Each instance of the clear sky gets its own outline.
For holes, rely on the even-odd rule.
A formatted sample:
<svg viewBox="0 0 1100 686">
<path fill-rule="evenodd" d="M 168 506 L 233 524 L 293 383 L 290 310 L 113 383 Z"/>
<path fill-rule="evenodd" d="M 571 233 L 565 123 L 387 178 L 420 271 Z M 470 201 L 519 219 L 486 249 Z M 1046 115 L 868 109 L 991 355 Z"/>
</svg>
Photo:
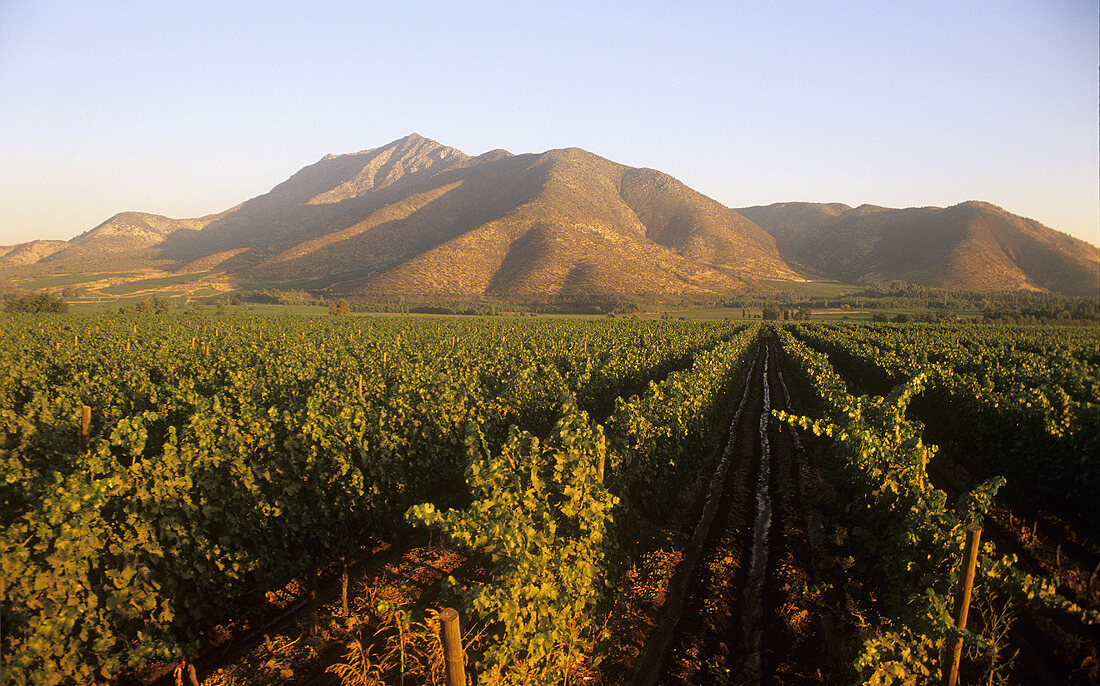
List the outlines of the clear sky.
<svg viewBox="0 0 1100 686">
<path fill-rule="evenodd" d="M 262 193 L 324 155 L 376 147 L 414 131 L 474 155 L 499 147 L 519 154 L 575 145 L 627 165 L 658 168 L 731 207 L 795 200 L 900 206 L 949 205 L 971 199 L 983 200 L 1100 244 L 1100 32 L 1096 0 L 793 2 L 346 2 L 331 3 L 0 0 L 0 245 L 40 238 L 69 238 L 126 209 L 186 218 L 216 212 Z"/>
</svg>

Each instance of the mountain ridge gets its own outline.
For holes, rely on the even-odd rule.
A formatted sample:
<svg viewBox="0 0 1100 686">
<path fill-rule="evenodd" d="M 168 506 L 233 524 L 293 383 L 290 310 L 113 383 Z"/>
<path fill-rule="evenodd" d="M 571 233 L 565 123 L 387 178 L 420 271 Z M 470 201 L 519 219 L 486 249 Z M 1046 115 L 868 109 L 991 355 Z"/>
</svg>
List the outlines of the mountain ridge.
<svg viewBox="0 0 1100 686">
<path fill-rule="evenodd" d="M 507 299 L 535 296 L 579 297 L 589 295 L 722 295 L 773 290 L 767 280 L 805 280 L 807 274 L 823 274 L 850 283 L 880 283 L 893 280 L 981 289 L 1045 289 L 1083 293 L 1096 281 L 1096 248 L 978 200 L 947 208 L 890 209 L 866 204 L 855 208 L 838 203 L 787 203 L 732 209 L 655 169 L 629 167 L 576 147 L 516 155 L 499 148 L 474 157 L 415 133 L 378 147 L 341 155 L 327 154 L 264 193 L 219 213 L 181 220 L 143 212 L 122 212 L 67 242 L 33 242 L 0 249 L 0 282 L 18 283 L 29 275 L 137 271 L 136 276 L 201 274 L 219 289 L 291 282 L 326 282 L 333 293 L 366 296 L 419 295 L 447 297 L 488 296 Z"/>
<path fill-rule="evenodd" d="M 891 281 L 982 291 L 1049 290 L 1072 295 L 1096 295 L 1100 290 L 1100 249 L 1086 242 L 983 201 L 968 201 L 951 206 L 895 209 L 864 205 L 853 209 L 840 204 L 782 203 L 737 209 L 777 238 L 784 258 L 841 281 L 879 285 Z"/>
</svg>

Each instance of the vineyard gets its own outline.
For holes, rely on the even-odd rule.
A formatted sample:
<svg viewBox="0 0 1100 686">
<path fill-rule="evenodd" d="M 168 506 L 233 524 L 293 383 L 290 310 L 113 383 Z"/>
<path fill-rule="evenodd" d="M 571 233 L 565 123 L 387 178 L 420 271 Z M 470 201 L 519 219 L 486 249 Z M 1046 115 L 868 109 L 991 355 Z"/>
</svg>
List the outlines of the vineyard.
<svg viewBox="0 0 1100 686">
<path fill-rule="evenodd" d="M 641 320 L 15 315 L 0 320 L 0 458 L 5 466 L 2 490 L 3 684 L 137 683 L 301 684 L 444 683 L 438 609 L 453 606 L 462 618 L 466 673 L 481 684 L 928 683 L 942 679 L 958 640 L 964 647 L 960 683 L 1086 683 L 1099 677 L 1100 551 L 1095 545 L 1100 464 L 1100 333 L 1029 327 L 785 325 Z M 969 626 L 956 626 L 968 528 L 983 527 Z"/>
<path fill-rule="evenodd" d="M 849 327 L 805 326 L 794 329 L 797 337 L 827 355 L 855 384 L 881 392 L 921 373 L 927 374 L 927 387 L 915 405 L 916 412 L 946 440 L 957 444 L 971 456 L 970 467 L 984 476 L 1003 475 L 1008 479 L 1007 491 L 1017 499 L 1029 499 L 1055 509 L 1077 527 L 1086 527 L 1094 539 L 1100 531 L 1100 505 L 1095 495 L 1100 488 L 1100 400 L 1100 338 L 1095 331 L 1033 327 L 965 328 L 946 326 L 910 327 Z"/>
</svg>

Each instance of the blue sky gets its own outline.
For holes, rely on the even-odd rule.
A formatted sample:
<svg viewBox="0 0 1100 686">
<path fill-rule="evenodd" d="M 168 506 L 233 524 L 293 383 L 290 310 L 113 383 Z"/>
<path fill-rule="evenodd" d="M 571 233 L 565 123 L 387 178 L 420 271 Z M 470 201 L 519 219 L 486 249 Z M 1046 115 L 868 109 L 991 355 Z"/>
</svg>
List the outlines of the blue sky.
<svg viewBox="0 0 1100 686">
<path fill-rule="evenodd" d="M 120 211 L 136 209 L 180 218 L 218 212 L 265 191 L 324 155 L 376 147 L 413 131 L 475 155 L 500 146 L 518 154 L 574 145 L 626 164 L 660 169 L 731 207 L 794 200 L 899 206 L 948 205 L 971 199 L 985 200 L 1096 244 L 1100 242 L 1099 7 L 1095 0 L 1004 2 L 635 2 L 491 3 L 67 2 L 0 0 L 0 244 L 75 236 Z"/>
</svg>

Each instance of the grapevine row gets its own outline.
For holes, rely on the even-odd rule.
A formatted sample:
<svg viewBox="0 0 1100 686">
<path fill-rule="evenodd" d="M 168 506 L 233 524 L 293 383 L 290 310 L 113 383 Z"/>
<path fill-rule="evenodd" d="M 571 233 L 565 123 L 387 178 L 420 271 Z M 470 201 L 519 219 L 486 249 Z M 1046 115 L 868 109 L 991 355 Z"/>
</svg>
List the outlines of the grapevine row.
<svg viewBox="0 0 1100 686">
<path fill-rule="evenodd" d="M 409 520 L 440 529 L 463 548 L 488 558 L 488 581 L 467 587 L 462 595 L 466 613 L 492 629 L 477 666 L 485 684 L 562 683 L 594 643 L 600 604 L 609 598 L 616 560 L 633 553 L 637 522 L 660 516 L 709 453 L 704 442 L 730 401 L 730 394 L 760 331 L 756 325 L 698 357 L 690 370 L 677 372 L 628 400 L 620 400 L 604 426 L 594 422 L 569 399 L 564 400 L 556 426 L 545 442 L 515 427 L 499 451 L 490 450 L 481 433 L 471 429 L 468 438 L 469 466 L 465 475 L 474 499 L 468 508 L 443 511 L 431 502 L 409 509 Z"/>
<path fill-rule="evenodd" d="M 776 413 L 780 419 L 827 439 L 828 451 L 822 467 L 836 491 L 835 500 L 821 504 L 833 526 L 832 542 L 837 576 L 844 579 L 844 591 L 875 618 L 862 639 L 855 666 L 865 684 L 912 683 L 940 677 L 945 651 L 959 636 L 951 617 L 967 524 L 980 523 L 991 500 L 1005 480 L 999 476 L 986 481 L 951 505 L 945 493 L 934 488 L 925 469 L 936 449 L 921 440 L 922 425 L 906 418 L 906 407 L 928 382 L 924 372 L 896 387 L 886 396 L 853 397 L 827 358 L 784 329 L 778 332 L 785 352 L 797 372 L 795 379 L 807 396 L 816 400 L 819 419 Z M 993 543 L 985 542 L 978 563 L 980 583 L 975 593 L 1020 595 L 1093 625 L 1100 621 L 1098 613 L 1084 610 L 1055 593 L 1056 581 L 1032 576 L 1015 569 L 1015 556 L 998 556 Z M 962 632 L 967 643 L 981 645 L 985 639 L 974 633 Z"/>
<path fill-rule="evenodd" d="M 1077 525 L 1095 532 L 1098 514 L 1094 495 L 1100 488 L 1100 463 L 1093 457 L 1100 453 L 1100 337 L 1095 330 L 1070 330 L 1047 327 L 999 327 L 978 329 L 961 325 L 853 327 L 802 325 L 795 328 L 795 336 L 828 354 L 851 378 L 859 378 L 875 386 L 895 385 L 922 372 L 927 373 L 926 389 L 917 407 L 920 417 L 960 443 L 975 460 L 978 473 L 1006 475 L 1013 498 L 1032 498 L 1070 516 Z"/>
<path fill-rule="evenodd" d="M 592 411 L 613 406 L 614 398 L 688 363 L 695 354 L 732 335 L 731 327 L 667 323 L 503 322 L 412 323 L 400 320 L 219 319 L 72 316 L 58 319 L 21 317 L 6 320 L 0 332 L 0 454 L 5 476 L 0 492 L 0 549 L 4 578 L 4 680 L 9 683 L 92 683 L 156 659 L 175 659 L 194 650 L 202 631 L 232 613 L 240 603 L 343 551 L 360 536 L 389 534 L 409 506 L 423 500 L 459 505 L 470 498 L 462 477 L 467 464 L 466 427 L 475 426 L 494 450 L 505 443 L 512 424 L 543 435 L 551 430 L 561 398 L 573 394 Z M 77 433 L 81 405 L 91 406 L 94 418 L 89 449 L 82 451 Z"/>
</svg>

